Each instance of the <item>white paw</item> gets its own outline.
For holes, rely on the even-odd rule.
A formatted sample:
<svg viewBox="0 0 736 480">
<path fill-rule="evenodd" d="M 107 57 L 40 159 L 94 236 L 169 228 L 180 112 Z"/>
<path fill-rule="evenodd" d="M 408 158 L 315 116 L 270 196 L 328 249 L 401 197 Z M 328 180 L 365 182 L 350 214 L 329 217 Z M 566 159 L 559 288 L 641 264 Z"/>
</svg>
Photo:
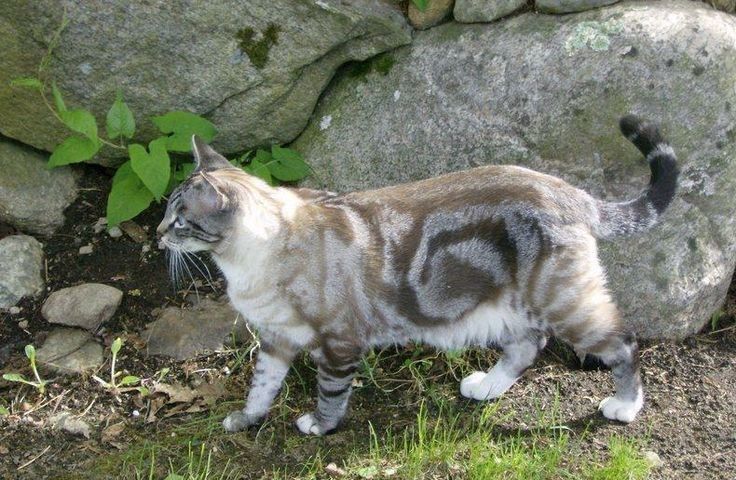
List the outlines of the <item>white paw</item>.
<svg viewBox="0 0 736 480">
<path fill-rule="evenodd" d="M 599 405 L 599 409 L 605 417 L 611 420 L 616 420 L 625 423 L 629 423 L 633 421 L 643 405 L 643 395 L 639 394 L 636 400 L 632 401 L 624 401 L 614 397 L 605 398 Z"/>
<path fill-rule="evenodd" d="M 509 376 L 504 372 L 493 370 L 488 373 L 478 371 L 473 373 L 461 381 L 461 393 L 464 397 L 479 400 L 491 400 L 499 397 L 514 384 L 517 379 Z"/>
<path fill-rule="evenodd" d="M 243 430 L 250 426 L 249 418 L 246 414 L 239 410 L 232 412 L 224 419 L 222 423 L 225 430 L 229 432 L 235 432 Z"/>
<path fill-rule="evenodd" d="M 462 396 L 468 398 L 475 398 L 473 395 L 477 388 L 478 384 L 480 384 L 487 374 L 488 373 L 480 371 L 476 371 L 468 376 L 462 379 L 460 386 L 460 391 Z"/>
<path fill-rule="evenodd" d="M 322 436 L 324 432 L 319 425 L 318 421 L 314 417 L 312 413 L 306 414 L 300 417 L 296 421 L 296 425 L 302 434 Z"/>
</svg>

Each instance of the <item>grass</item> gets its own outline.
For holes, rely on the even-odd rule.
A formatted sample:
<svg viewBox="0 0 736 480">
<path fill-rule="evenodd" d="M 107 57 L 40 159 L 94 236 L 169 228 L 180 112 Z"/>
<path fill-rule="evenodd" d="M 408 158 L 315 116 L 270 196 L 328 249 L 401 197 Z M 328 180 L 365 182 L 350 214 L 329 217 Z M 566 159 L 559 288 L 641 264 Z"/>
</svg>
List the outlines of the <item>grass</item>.
<svg viewBox="0 0 736 480">
<path fill-rule="evenodd" d="M 292 427 L 293 420 L 313 406 L 314 368 L 304 360 L 298 362 L 295 374 L 290 376 L 267 422 L 257 431 L 227 434 L 222 430 L 220 422 L 227 412 L 240 406 L 240 401 L 222 403 L 208 413 L 195 415 L 193 420 L 170 420 L 142 427 L 124 450 L 99 458 L 90 470 L 94 478 L 115 477 L 125 479 L 205 480 L 239 478 L 288 479 L 307 480 L 329 478 L 325 468 L 332 462 L 343 470 L 345 479 L 575 479 L 610 480 L 647 478 L 650 467 L 641 453 L 647 441 L 612 434 L 602 437 L 589 431 L 586 425 L 570 428 L 563 423 L 558 397 L 553 401 L 530 398 L 525 412 L 517 412 L 503 400 L 492 403 L 471 403 L 457 397 L 457 379 L 485 362 L 477 352 L 439 354 L 431 350 L 414 349 L 408 352 L 390 350 L 367 356 L 359 376 L 364 386 L 359 387 L 348 422 L 338 434 L 322 438 L 304 437 Z M 247 370 L 250 366 L 247 360 L 236 356 L 234 368 Z"/>
</svg>

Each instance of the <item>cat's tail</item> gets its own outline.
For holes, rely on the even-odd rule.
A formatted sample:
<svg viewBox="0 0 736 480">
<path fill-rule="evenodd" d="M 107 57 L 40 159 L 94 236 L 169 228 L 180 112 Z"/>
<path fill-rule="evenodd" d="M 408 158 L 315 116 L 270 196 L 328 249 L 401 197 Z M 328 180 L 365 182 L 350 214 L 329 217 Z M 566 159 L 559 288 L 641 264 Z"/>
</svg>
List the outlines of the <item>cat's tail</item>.
<svg viewBox="0 0 736 480">
<path fill-rule="evenodd" d="M 662 136 L 657 126 L 646 122 L 633 115 L 627 115 L 620 119 L 620 131 L 645 155 L 651 170 L 650 183 L 638 198 L 624 202 L 597 201 L 599 217 L 593 226 L 593 232 L 596 237 L 606 239 L 633 234 L 646 230 L 653 226 L 671 202 L 676 192 L 679 171 L 674 151 Z"/>
</svg>

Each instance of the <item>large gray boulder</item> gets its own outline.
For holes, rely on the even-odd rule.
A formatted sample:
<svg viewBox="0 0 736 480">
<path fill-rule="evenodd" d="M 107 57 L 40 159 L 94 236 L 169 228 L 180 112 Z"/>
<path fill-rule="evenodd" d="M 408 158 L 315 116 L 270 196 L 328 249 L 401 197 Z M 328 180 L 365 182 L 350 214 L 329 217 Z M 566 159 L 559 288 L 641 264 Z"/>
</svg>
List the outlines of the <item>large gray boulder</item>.
<svg viewBox="0 0 736 480">
<path fill-rule="evenodd" d="M 91 109 L 101 125 L 119 87 L 141 127 L 139 138 L 150 138 L 155 129 L 148 118 L 173 110 L 188 110 L 210 118 L 221 131 L 214 144 L 227 153 L 270 142 L 282 143 L 295 138 L 304 126 L 319 95 L 339 65 L 350 60 L 362 60 L 411 41 L 411 29 L 396 6 L 381 0 L 342 1 L 238 0 L 147 2 L 112 1 L 102 2 L 8 0 L 3 5 L 0 17 L 0 133 L 50 152 L 66 134 L 46 108 L 37 92 L 9 87 L 10 79 L 35 74 L 65 10 L 68 23 L 51 58 L 49 75 L 67 96 L 67 104 Z"/>
<path fill-rule="evenodd" d="M 43 290 L 44 282 L 41 276 L 43 265 L 43 255 L 42 244 L 32 237 L 24 235 L 13 235 L 0 239 L 0 308 L 14 307 L 23 297 L 38 295 Z"/>
<path fill-rule="evenodd" d="M 312 122 L 293 146 L 303 153 L 327 188 L 344 191 L 399 183 L 484 164 L 517 164 L 559 176 L 601 198 L 617 200 L 635 197 L 647 182 L 650 171 L 639 153 L 618 131 L 617 119 L 630 111 L 658 121 L 680 157 L 682 172 L 679 194 L 661 223 L 643 236 L 600 244 L 612 291 L 627 319 L 643 337 L 680 338 L 699 330 L 724 299 L 736 263 L 736 92 L 733 81 L 736 76 L 736 18 L 689 1 L 628 2 L 579 14 L 550 16 L 531 13 L 485 25 L 448 24 L 417 34 L 412 45 L 395 51 L 396 65 L 385 75 L 370 73 L 362 79 L 346 75 L 334 83 L 318 105 Z"/>
<path fill-rule="evenodd" d="M 37 234 L 50 235 L 64 223 L 64 210 L 77 197 L 77 187 L 74 173 L 69 166 L 49 170 L 46 166 L 48 156 L 8 141 L 0 139 L 0 221 L 11 224 L 23 231 Z"/>
</svg>

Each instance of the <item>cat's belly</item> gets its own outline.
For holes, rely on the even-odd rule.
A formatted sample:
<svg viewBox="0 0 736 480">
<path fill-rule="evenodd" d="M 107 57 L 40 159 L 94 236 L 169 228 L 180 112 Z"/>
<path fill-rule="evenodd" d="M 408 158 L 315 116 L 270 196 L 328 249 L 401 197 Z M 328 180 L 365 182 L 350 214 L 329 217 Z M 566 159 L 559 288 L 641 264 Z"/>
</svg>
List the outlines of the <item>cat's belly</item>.
<svg viewBox="0 0 736 480">
<path fill-rule="evenodd" d="M 456 321 L 430 326 L 421 326 L 413 323 L 408 319 L 404 319 L 389 326 L 390 335 L 375 336 L 375 344 L 404 344 L 410 341 L 421 342 L 445 350 L 457 349 L 469 346 L 480 346 L 499 345 L 505 343 L 506 339 L 521 334 L 529 329 L 529 320 L 526 314 L 513 308 L 507 296 L 503 296 L 498 301 L 481 303 Z"/>
</svg>

